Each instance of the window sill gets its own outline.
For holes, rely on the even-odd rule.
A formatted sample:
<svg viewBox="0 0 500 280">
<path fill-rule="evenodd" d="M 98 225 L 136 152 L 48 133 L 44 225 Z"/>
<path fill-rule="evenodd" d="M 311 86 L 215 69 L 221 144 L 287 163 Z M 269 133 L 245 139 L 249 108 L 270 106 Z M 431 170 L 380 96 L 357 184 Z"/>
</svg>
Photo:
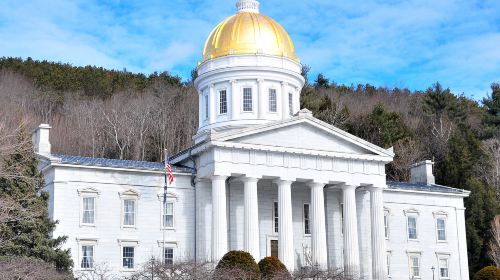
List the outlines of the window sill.
<svg viewBox="0 0 500 280">
<path fill-rule="evenodd" d="M 86 224 L 82 223 L 81 222 L 80 227 L 86 227 L 95 228 L 96 226 L 96 224 Z"/>
<path fill-rule="evenodd" d="M 304 234 L 304 237 L 311 237 L 311 234 Z"/>
<path fill-rule="evenodd" d="M 121 270 L 120 268 L 120 272 L 126 272 L 129 273 L 134 272 L 137 270 L 134 268 L 130 269 L 126 268 L 122 268 Z"/>
<path fill-rule="evenodd" d="M 137 227 L 135 226 L 122 225 L 121 228 L 124 229 L 137 229 Z"/>
<path fill-rule="evenodd" d="M 164 230 L 175 231 L 175 227 L 162 227 L 161 230 Z"/>
<path fill-rule="evenodd" d="M 438 243 L 444 244 L 442 243 L 447 244 L 448 242 L 448 240 L 437 240 L 437 244 Z M 450 279 L 448 278 L 440 278 L 443 279 Z"/>
<path fill-rule="evenodd" d="M 408 242 L 416 242 L 417 243 L 421 241 L 418 239 L 407 239 Z"/>
</svg>

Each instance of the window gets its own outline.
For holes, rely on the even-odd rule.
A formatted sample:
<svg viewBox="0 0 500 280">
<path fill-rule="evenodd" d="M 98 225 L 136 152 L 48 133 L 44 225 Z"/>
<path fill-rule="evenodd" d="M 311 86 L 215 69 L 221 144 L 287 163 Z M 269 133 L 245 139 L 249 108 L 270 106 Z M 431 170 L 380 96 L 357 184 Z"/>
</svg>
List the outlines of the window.
<svg viewBox="0 0 500 280">
<path fill-rule="evenodd" d="M 439 261 L 439 275 L 441 279 L 445 279 L 449 278 L 448 261 L 448 259 L 446 258 L 440 258 Z"/>
<path fill-rule="evenodd" d="M 206 95 L 204 96 L 205 110 L 205 119 L 208 119 L 209 117 L 209 99 L 208 95 Z"/>
<path fill-rule="evenodd" d="M 172 248 L 165 248 L 164 255 L 164 263 L 167 265 L 173 265 L 174 251 L 174 249 Z"/>
<path fill-rule="evenodd" d="M 384 222 L 385 238 L 388 239 L 389 237 L 389 213 L 390 212 L 386 211 L 384 213 Z"/>
<path fill-rule="evenodd" d="M 95 197 L 83 197 L 82 204 L 83 211 L 82 216 L 82 223 L 85 224 L 94 224 L 95 222 Z"/>
<path fill-rule="evenodd" d="M 410 256 L 410 276 L 413 277 L 420 277 L 420 256 L 413 255 L 415 256 Z"/>
<path fill-rule="evenodd" d="M 252 95 L 252 88 L 244 88 L 243 91 L 243 111 L 246 112 L 250 112 L 253 110 Z"/>
<path fill-rule="evenodd" d="M 292 116 L 293 116 L 294 113 L 293 110 L 294 112 L 293 107 L 293 94 L 291 93 L 289 93 L 288 99 L 289 111 L 289 115 Z"/>
<path fill-rule="evenodd" d="M 278 233 L 279 220 L 278 217 L 278 202 L 274 202 L 273 205 L 273 231 L 274 233 Z"/>
<path fill-rule="evenodd" d="M 219 91 L 219 114 L 227 114 L 227 94 L 226 90 L 223 90 Z"/>
<path fill-rule="evenodd" d="M 174 226 L 174 203 L 170 202 L 165 203 L 163 219 L 164 227 L 169 228 L 173 228 Z"/>
<path fill-rule="evenodd" d="M 133 269 L 134 267 L 134 247 L 123 247 L 123 268 L 129 269 Z"/>
<path fill-rule="evenodd" d="M 417 218 L 413 216 L 409 216 L 408 218 L 407 216 L 408 230 L 408 239 L 414 240 L 417 239 Z"/>
<path fill-rule="evenodd" d="M 123 224 L 125 226 L 135 226 L 135 207 L 136 201 L 133 199 L 124 199 L 123 202 L 123 214 L 124 212 L 123 219 L 124 217 Z"/>
<path fill-rule="evenodd" d="M 304 204 L 303 210 L 304 224 L 304 234 L 308 235 L 311 234 L 310 229 L 310 221 L 309 208 L 309 204 Z"/>
<path fill-rule="evenodd" d="M 80 267 L 84 269 L 89 269 L 93 268 L 94 258 L 94 246 L 92 245 L 83 245 L 81 248 L 82 252 L 81 263 Z"/>
<path fill-rule="evenodd" d="M 274 89 L 269 89 L 269 111 L 272 112 L 277 112 L 277 103 L 276 90 Z"/>
<path fill-rule="evenodd" d="M 444 218 L 438 218 L 436 219 L 437 235 L 438 241 L 446 241 L 446 222 Z"/>
<path fill-rule="evenodd" d="M 390 271 L 391 273 L 391 253 L 389 252 L 388 251 L 386 255 L 387 269 L 387 276 L 390 276 L 391 275 Z"/>
</svg>

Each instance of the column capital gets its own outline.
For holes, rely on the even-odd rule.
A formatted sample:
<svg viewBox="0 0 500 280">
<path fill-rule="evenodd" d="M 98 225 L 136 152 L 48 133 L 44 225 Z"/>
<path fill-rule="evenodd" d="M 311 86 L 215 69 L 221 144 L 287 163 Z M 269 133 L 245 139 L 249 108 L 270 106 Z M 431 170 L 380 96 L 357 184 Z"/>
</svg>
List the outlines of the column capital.
<svg viewBox="0 0 500 280">
<path fill-rule="evenodd" d="M 384 187 L 379 186 L 369 185 L 364 187 L 367 191 L 372 192 L 382 192 L 384 189 Z"/>
<path fill-rule="evenodd" d="M 258 78 L 257 81 L 258 83 L 262 83 L 266 80 L 262 78 Z"/>
<path fill-rule="evenodd" d="M 228 177 L 229 176 L 217 175 L 213 175 L 209 178 L 212 180 L 226 180 Z"/>
<path fill-rule="evenodd" d="M 282 81 L 281 84 L 283 86 L 288 86 L 288 82 Z"/>
<path fill-rule="evenodd" d="M 248 177 L 244 176 L 246 177 L 240 177 L 241 181 L 246 182 L 257 182 L 261 179 L 260 178 L 254 177 Z"/>
<path fill-rule="evenodd" d="M 209 85 L 209 88 L 212 89 L 216 86 L 212 83 L 212 84 Z"/>
<path fill-rule="evenodd" d="M 346 190 L 357 190 L 355 189 L 359 187 L 355 185 L 343 184 L 340 187 L 341 189 L 345 191 Z"/>
<path fill-rule="evenodd" d="M 237 82 L 238 81 L 234 79 L 229 81 L 231 84 L 236 84 Z"/>
<path fill-rule="evenodd" d="M 290 184 L 290 185 L 295 181 L 290 180 L 282 179 L 276 179 L 272 181 L 273 183 L 280 184 Z"/>
<path fill-rule="evenodd" d="M 306 184 L 311 188 L 324 188 L 326 185 L 326 183 L 318 182 L 310 182 Z"/>
</svg>

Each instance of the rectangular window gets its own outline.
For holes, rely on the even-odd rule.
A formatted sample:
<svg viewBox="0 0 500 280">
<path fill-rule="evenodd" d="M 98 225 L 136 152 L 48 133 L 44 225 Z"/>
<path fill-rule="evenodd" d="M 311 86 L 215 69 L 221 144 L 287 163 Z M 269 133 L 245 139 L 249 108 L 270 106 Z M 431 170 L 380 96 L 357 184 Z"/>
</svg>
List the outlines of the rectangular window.
<svg viewBox="0 0 500 280">
<path fill-rule="evenodd" d="M 389 214 L 388 212 L 384 212 L 384 223 L 385 237 L 386 239 L 389 238 Z"/>
<path fill-rule="evenodd" d="M 289 115 L 292 116 L 293 116 L 294 112 L 292 111 L 294 111 L 293 106 L 293 94 L 291 93 L 289 93 L 288 99 L 289 111 Z"/>
<path fill-rule="evenodd" d="M 269 111 L 272 112 L 277 112 L 277 101 L 276 90 L 274 89 L 269 89 Z"/>
<path fill-rule="evenodd" d="M 446 241 L 446 226 L 445 219 L 441 218 L 438 218 L 436 221 L 438 240 L 441 241 Z"/>
<path fill-rule="evenodd" d="M 420 257 L 418 256 L 410 256 L 410 276 L 415 277 L 420 277 Z"/>
<path fill-rule="evenodd" d="M 279 220 L 278 213 L 278 202 L 274 202 L 273 205 L 273 231 L 274 233 L 278 233 Z"/>
<path fill-rule="evenodd" d="M 82 252 L 81 263 L 81 268 L 86 269 L 88 269 L 93 268 L 94 250 L 94 246 L 90 245 L 85 245 L 81 247 Z"/>
<path fill-rule="evenodd" d="M 164 255 L 164 263 L 167 265 L 173 265 L 174 253 L 174 249 L 172 248 L 165 248 Z"/>
<path fill-rule="evenodd" d="M 387 276 L 388 276 L 392 275 L 390 274 L 391 270 L 391 256 L 390 252 L 387 252 L 386 256 L 387 266 Z"/>
<path fill-rule="evenodd" d="M 83 197 L 83 202 L 82 200 L 83 208 L 82 223 L 85 224 L 94 224 L 95 220 L 95 197 Z"/>
<path fill-rule="evenodd" d="M 204 96 L 205 110 L 205 119 L 208 119 L 209 117 L 209 100 L 208 95 L 206 95 Z"/>
<path fill-rule="evenodd" d="M 126 226 L 134 226 L 135 224 L 135 200 L 131 199 L 127 199 L 123 200 L 123 210 L 124 216 L 123 225 Z"/>
<path fill-rule="evenodd" d="M 134 247 L 123 247 L 123 268 L 129 269 L 133 269 L 134 267 Z"/>
<path fill-rule="evenodd" d="M 164 227 L 169 228 L 173 228 L 174 226 L 174 203 L 170 202 L 167 202 L 165 205 L 164 209 L 164 213 L 163 217 Z"/>
<path fill-rule="evenodd" d="M 440 278 L 449 278 L 448 261 L 448 259 L 444 258 L 440 258 L 439 261 L 439 272 Z"/>
<path fill-rule="evenodd" d="M 411 217 L 411 216 L 407 218 L 408 222 L 408 239 L 412 239 L 413 240 L 417 239 L 417 218 L 415 217 Z"/>
<path fill-rule="evenodd" d="M 226 90 L 221 90 L 219 93 L 219 113 L 222 114 L 227 114 L 227 94 Z"/>
<path fill-rule="evenodd" d="M 243 91 L 243 111 L 245 112 L 249 112 L 253 111 L 252 92 L 252 88 L 244 88 Z"/>
<path fill-rule="evenodd" d="M 309 208 L 309 204 L 304 204 L 303 212 L 304 222 L 304 234 L 309 235 L 307 234 L 311 234 L 310 229 L 310 221 Z"/>
</svg>

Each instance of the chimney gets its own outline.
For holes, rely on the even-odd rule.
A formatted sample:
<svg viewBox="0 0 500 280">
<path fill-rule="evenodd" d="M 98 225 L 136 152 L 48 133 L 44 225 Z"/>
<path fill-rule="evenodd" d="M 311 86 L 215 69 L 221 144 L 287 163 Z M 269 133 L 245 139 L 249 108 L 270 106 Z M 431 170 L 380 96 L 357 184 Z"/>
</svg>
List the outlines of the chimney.
<svg viewBox="0 0 500 280">
<path fill-rule="evenodd" d="M 427 185 L 431 184 L 435 184 L 435 178 L 433 174 L 433 164 L 435 163 L 430 160 L 425 160 L 411 165 L 410 170 L 410 183 L 416 183 L 427 184 Z"/>
<path fill-rule="evenodd" d="M 33 132 L 32 137 L 32 139 L 34 147 L 34 151 L 39 154 L 47 156 L 51 156 L 51 146 L 49 138 L 49 132 L 51 128 L 52 127 L 47 124 L 40 124 L 37 129 Z"/>
</svg>

